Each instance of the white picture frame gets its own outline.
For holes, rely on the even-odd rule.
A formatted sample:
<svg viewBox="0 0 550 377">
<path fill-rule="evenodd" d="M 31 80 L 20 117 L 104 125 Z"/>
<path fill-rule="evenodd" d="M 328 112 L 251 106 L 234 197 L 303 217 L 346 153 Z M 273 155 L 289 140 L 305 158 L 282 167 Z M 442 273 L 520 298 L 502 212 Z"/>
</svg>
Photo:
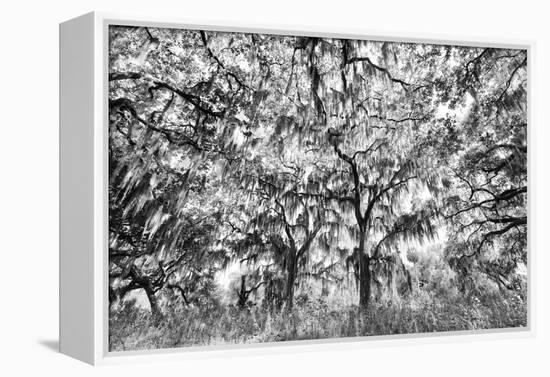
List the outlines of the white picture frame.
<svg viewBox="0 0 550 377">
<path fill-rule="evenodd" d="M 300 35 L 408 42 L 444 43 L 458 45 L 527 49 L 529 62 L 535 46 L 533 41 L 471 39 L 464 40 L 457 37 L 407 33 L 391 33 L 362 30 L 325 30 L 309 26 L 271 25 L 200 22 L 165 18 L 148 18 L 93 12 L 60 24 L 60 352 L 93 365 L 150 360 L 165 360 L 191 358 L 225 357 L 274 353 L 290 353 L 300 350 L 306 351 L 376 347 L 397 343 L 403 344 L 448 341 L 465 341 L 479 338 L 496 339 L 515 337 L 530 337 L 535 335 L 533 292 L 535 253 L 532 247 L 531 225 L 528 232 L 528 324 L 526 328 L 451 332 L 445 333 L 397 335 L 224 346 L 195 347 L 114 353 L 108 351 L 108 313 L 107 296 L 108 283 L 107 152 L 108 134 L 106 125 L 108 107 L 107 84 L 108 80 L 107 49 L 109 25 L 132 25 L 218 31 L 267 33 L 283 35 Z M 528 64 L 529 109 L 528 132 L 529 145 L 532 146 L 532 112 L 531 99 L 532 65 Z M 528 191 L 528 217 L 532 218 L 532 198 L 530 185 Z M 529 175 L 533 171 L 529 163 Z"/>
</svg>

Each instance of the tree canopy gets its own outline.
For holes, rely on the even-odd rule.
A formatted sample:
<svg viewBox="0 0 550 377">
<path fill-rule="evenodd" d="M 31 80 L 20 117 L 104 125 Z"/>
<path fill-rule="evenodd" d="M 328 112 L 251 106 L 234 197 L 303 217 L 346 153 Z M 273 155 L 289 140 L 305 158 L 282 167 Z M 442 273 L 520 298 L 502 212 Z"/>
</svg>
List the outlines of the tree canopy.
<svg viewBox="0 0 550 377">
<path fill-rule="evenodd" d="M 490 291 L 517 295 L 526 301 L 527 228 L 527 56 L 524 50 L 239 33 L 119 26 L 109 28 L 109 294 L 112 316 L 133 293 L 144 292 L 155 324 L 162 323 L 170 306 L 205 308 L 234 305 L 241 310 L 260 304 L 265 312 L 293 314 L 296 301 L 307 297 L 346 296 L 364 313 L 381 299 L 396 303 L 420 290 L 457 289 L 464 298 Z M 435 271 L 439 274 L 438 283 L 423 281 Z"/>
</svg>

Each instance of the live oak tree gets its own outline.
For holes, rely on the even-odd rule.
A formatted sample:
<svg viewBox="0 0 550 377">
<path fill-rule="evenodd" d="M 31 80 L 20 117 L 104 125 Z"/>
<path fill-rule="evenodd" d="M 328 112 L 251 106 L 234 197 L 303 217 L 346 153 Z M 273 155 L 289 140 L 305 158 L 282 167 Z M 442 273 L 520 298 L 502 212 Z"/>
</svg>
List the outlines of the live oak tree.
<svg viewBox="0 0 550 377">
<path fill-rule="evenodd" d="M 249 222 L 249 226 L 267 232 L 270 246 L 273 251 L 273 260 L 285 273 L 284 298 L 287 310 L 292 310 L 294 294 L 294 290 L 299 272 L 306 269 L 311 259 L 311 247 L 315 244 L 317 237 L 322 235 L 322 230 L 325 223 L 323 208 L 315 205 L 299 195 L 305 176 L 305 169 L 296 163 L 285 163 L 282 156 L 279 156 L 278 161 L 283 167 L 280 172 L 266 172 L 261 169 L 250 167 L 246 169 L 253 174 L 242 180 L 244 185 L 258 200 L 257 214 Z"/>
<path fill-rule="evenodd" d="M 401 241 L 433 237 L 433 212 L 428 199 L 413 208 L 402 208 L 407 201 L 407 191 L 413 188 L 427 193 L 442 187 L 437 172 L 421 154 L 422 138 L 418 137 L 429 124 L 431 108 L 423 105 L 431 98 L 425 93 L 430 86 L 431 72 L 425 67 L 435 63 L 415 54 L 410 48 L 393 49 L 385 44 L 359 43 L 310 39 L 301 45 L 301 53 L 306 55 L 306 65 L 311 85 L 309 108 L 298 107 L 296 118 L 283 118 L 285 132 L 298 135 L 307 152 L 315 156 L 309 188 L 298 194 L 304 197 L 316 199 L 316 205 L 353 217 L 351 222 L 343 222 L 335 232 L 347 232 L 351 241 L 349 258 L 354 268 L 359 285 L 359 305 L 366 309 L 371 295 L 371 281 L 379 278 L 371 275 L 390 271 L 398 265 L 402 271 L 405 267 L 400 261 L 396 246 Z M 415 81 L 407 82 L 391 73 L 390 60 L 398 73 L 401 65 L 416 65 Z M 388 56 L 385 68 L 368 55 Z M 404 63 L 398 55 L 408 55 Z M 391 265 L 389 270 L 377 265 Z"/>
<path fill-rule="evenodd" d="M 454 176 L 455 194 L 448 197 L 447 202 L 449 207 L 446 218 L 452 221 L 457 229 L 448 248 L 448 256 L 453 266 L 470 283 L 473 271 L 484 273 L 500 287 L 523 293 L 525 286 L 518 272 L 527 265 L 527 143 L 527 83 L 526 79 L 527 61 L 526 51 L 505 51 L 485 48 L 468 51 L 461 66 L 454 76 L 455 89 L 453 95 L 455 106 L 462 107 L 465 114 L 451 115 L 447 119 L 449 126 L 442 139 L 454 154 L 447 156 L 450 175 Z M 456 124 L 460 119 L 462 128 L 459 133 Z M 463 148 L 460 144 L 470 146 L 460 153 L 456 153 Z"/>
<path fill-rule="evenodd" d="M 201 75 L 201 65 L 184 64 L 190 62 L 191 55 L 182 56 L 181 65 L 170 66 L 170 71 L 164 72 L 158 68 L 148 69 L 146 61 L 159 51 L 149 48 L 144 52 L 143 44 L 148 46 L 152 33 L 147 29 L 130 28 L 122 30 L 122 36 L 112 35 L 111 49 L 118 43 L 129 44 L 122 54 L 111 55 L 110 90 L 110 223 L 111 301 L 135 289 L 144 289 L 154 314 L 160 313 L 157 294 L 164 289 L 176 290 L 186 304 L 190 302 L 189 296 L 201 283 L 213 279 L 213 270 L 228 260 L 223 251 L 212 247 L 221 212 L 219 202 L 210 199 L 217 197 L 226 201 L 228 197 L 220 194 L 219 183 L 210 179 L 216 168 L 215 157 L 219 155 L 229 158 L 221 145 L 217 121 L 226 113 L 219 101 L 226 98 L 221 91 L 223 80 L 215 82 L 217 75 Z M 174 77 L 185 72 L 190 88 L 182 88 L 188 84 L 174 83 Z M 157 58 L 164 63 L 168 57 L 160 53 Z M 166 40 L 170 40 L 171 31 L 166 31 Z M 197 45 L 203 44 L 199 39 L 195 39 Z"/>
</svg>

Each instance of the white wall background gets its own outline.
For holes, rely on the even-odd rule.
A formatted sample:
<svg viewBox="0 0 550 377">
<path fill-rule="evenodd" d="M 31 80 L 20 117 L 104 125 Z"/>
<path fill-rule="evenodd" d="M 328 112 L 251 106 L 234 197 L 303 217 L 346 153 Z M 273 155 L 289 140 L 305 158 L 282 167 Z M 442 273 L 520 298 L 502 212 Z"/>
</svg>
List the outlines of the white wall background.
<svg viewBox="0 0 550 377">
<path fill-rule="evenodd" d="M 548 17 L 543 1 L 498 1 L 464 0 L 451 2 L 415 0 L 373 1 L 274 0 L 270 1 L 208 0 L 195 1 L 185 0 L 126 0 L 36 1 L 4 1 L 1 6 L 0 107 L 0 262 L 0 374 L 5 376 L 18 375 L 103 375 L 107 376 L 180 375 L 343 376 L 348 375 L 465 376 L 549 376 L 548 356 L 550 351 L 548 275 L 545 267 L 550 265 L 545 236 L 550 224 L 547 215 L 548 205 L 549 121 L 547 116 L 550 54 L 550 32 Z M 537 334 L 535 338 L 445 342 L 432 339 L 419 345 L 370 347 L 358 350 L 310 352 L 139 365 L 93 368 L 54 352 L 57 345 L 58 321 L 58 23 L 91 10 L 99 10 L 133 14 L 178 17 L 194 20 L 219 20 L 277 24 L 308 25 L 330 28 L 359 28 L 379 34 L 398 32 L 430 33 L 438 37 L 483 37 L 533 39 L 537 43 L 534 59 L 530 62 L 534 67 L 532 105 L 534 110 L 530 141 L 532 172 L 530 178 L 532 208 L 529 227 L 532 233 L 531 251 L 535 254 Z"/>
</svg>

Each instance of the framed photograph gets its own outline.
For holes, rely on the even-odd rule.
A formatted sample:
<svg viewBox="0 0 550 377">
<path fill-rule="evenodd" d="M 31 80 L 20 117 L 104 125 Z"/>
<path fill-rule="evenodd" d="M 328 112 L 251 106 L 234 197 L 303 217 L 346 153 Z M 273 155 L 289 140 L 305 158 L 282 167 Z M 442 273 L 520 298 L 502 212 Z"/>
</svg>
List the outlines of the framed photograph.
<svg viewBox="0 0 550 377">
<path fill-rule="evenodd" d="M 235 25 L 195 25 L 157 20 L 131 19 L 92 13 L 60 25 L 61 150 L 60 351 L 94 364 L 141 355 L 182 354 L 186 351 L 246 352 L 261 348 L 362 344 L 374 338 L 410 341 L 430 335 L 465 336 L 500 333 L 530 333 L 530 262 L 528 246 L 528 156 L 530 44 L 493 41 L 432 40 L 420 37 L 368 35 L 356 32 L 267 28 Z"/>
</svg>

